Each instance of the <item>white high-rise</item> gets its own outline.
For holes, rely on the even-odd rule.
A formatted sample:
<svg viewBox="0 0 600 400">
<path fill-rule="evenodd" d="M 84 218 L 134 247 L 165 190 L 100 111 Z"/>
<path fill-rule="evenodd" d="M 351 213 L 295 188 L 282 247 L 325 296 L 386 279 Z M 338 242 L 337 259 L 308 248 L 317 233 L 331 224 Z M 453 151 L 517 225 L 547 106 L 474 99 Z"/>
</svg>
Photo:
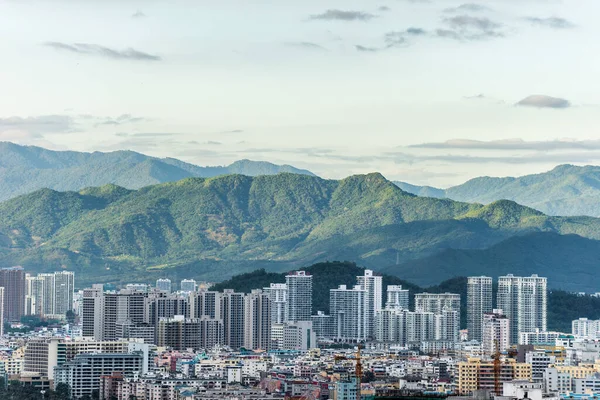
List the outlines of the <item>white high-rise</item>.
<svg viewBox="0 0 600 400">
<path fill-rule="evenodd" d="M 469 277 L 467 287 L 467 324 L 469 339 L 481 342 L 482 338 L 482 331 L 484 314 L 492 312 L 492 277 L 480 276 L 478 277 Z"/>
<path fill-rule="evenodd" d="M 442 293 L 438 294 L 430 293 L 415 294 L 415 311 L 430 312 L 437 314 L 441 314 L 443 310 L 447 310 L 460 312 L 460 295 L 451 293 Z"/>
<path fill-rule="evenodd" d="M 409 309 L 409 289 L 403 289 L 401 285 L 387 285 L 387 297 L 386 308 L 395 309 Z"/>
<path fill-rule="evenodd" d="M 330 289 L 330 313 L 334 321 L 336 332 L 336 338 L 341 340 L 358 341 L 366 340 L 368 335 L 367 328 L 365 325 L 365 316 L 366 312 L 365 307 L 367 293 L 362 286 L 357 285 L 350 289 L 345 285 L 341 285 L 336 289 Z"/>
<path fill-rule="evenodd" d="M 572 334 L 579 337 L 590 338 L 597 338 L 600 334 L 600 320 L 590 320 L 587 318 L 581 318 L 572 321 Z"/>
<path fill-rule="evenodd" d="M 365 270 L 363 276 L 357 276 L 357 284 L 361 286 L 366 293 L 364 309 L 365 307 L 365 326 L 366 332 L 369 337 L 374 337 L 374 321 L 376 312 L 382 309 L 382 299 L 383 295 L 382 288 L 382 276 L 376 276 L 372 270 Z"/>
<path fill-rule="evenodd" d="M 191 279 L 182 279 L 180 283 L 180 288 L 182 292 L 193 292 L 197 289 L 197 284 L 195 280 Z"/>
<path fill-rule="evenodd" d="M 251 293 L 246 295 L 244 299 L 244 347 L 248 349 L 255 349 L 270 350 L 271 346 L 271 304 L 269 296 L 259 289 L 254 289 Z"/>
<path fill-rule="evenodd" d="M 312 275 L 304 271 L 296 271 L 286 275 L 286 283 L 288 292 L 287 311 L 288 322 L 311 321 L 312 309 Z"/>
<path fill-rule="evenodd" d="M 271 283 L 269 287 L 262 288 L 263 290 L 269 297 L 271 301 L 272 319 L 272 324 L 279 324 L 287 322 L 288 318 L 287 314 L 288 304 L 288 292 L 287 285 L 282 283 Z"/>
<path fill-rule="evenodd" d="M 490 356 L 494 355 L 498 349 L 501 352 L 506 351 L 510 345 L 510 322 L 507 316 L 503 314 L 503 311 L 498 309 L 494 309 L 493 312 L 484 314 L 484 317 L 482 327 L 482 351 L 485 355 Z"/>
<path fill-rule="evenodd" d="M 164 278 L 160 278 L 162 279 L 157 279 L 156 284 L 156 288 L 160 290 L 165 291 L 169 293 L 172 291 L 172 283 L 170 279 Z"/>
<path fill-rule="evenodd" d="M 4 299 L 5 301 L 4 294 L 4 287 L 0 287 L 0 337 L 3 336 L 4 332 Z"/>
<path fill-rule="evenodd" d="M 74 290 L 74 273 L 70 271 L 62 271 L 58 272 L 55 272 L 54 283 L 54 315 L 65 315 L 67 311 L 73 310 Z"/>
<path fill-rule="evenodd" d="M 517 344 L 521 333 L 534 332 L 537 330 L 543 331 L 547 331 L 547 278 L 540 277 L 536 275 L 529 277 L 516 277 L 512 275 L 507 275 L 498 279 L 497 307 L 503 311 L 510 321 L 510 344 Z"/>
</svg>

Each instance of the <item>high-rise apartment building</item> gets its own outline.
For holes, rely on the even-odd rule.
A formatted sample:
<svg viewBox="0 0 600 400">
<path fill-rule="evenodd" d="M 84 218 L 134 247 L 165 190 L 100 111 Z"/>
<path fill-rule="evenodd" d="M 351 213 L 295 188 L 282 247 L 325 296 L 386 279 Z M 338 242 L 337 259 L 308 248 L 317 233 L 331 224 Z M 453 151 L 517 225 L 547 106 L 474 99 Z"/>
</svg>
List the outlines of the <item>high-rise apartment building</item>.
<svg viewBox="0 0 600 400">
<path fill-rule="evenodd" d="M 82 336 L 94 338 L 96 340 L 102 340 L 104 329 L 103 317 L 104 313 L 104 300 L 103 285 L 99 284 L 95 284 L 92 288 L 87 288 L 83 290 L 82 299 L 82 309 L 81 313 L 82 325 Z"/>
<path fill-rule="evenodd" d="M 224 340 L 224 344 L 233 348 L 234 349 L 238 349 L 244 346 L 245 298 L 244 293 L 239 293 L 235 292 L 231 289 L 225 289 L 221 298 L 221 317 L 223 321 Z"/>
<path fill-rule="evenodd" d="M 172 289 L 172 283 L 170 279 L 164 278 L 160 278 L 162 279 L 157 279 L 156 284 L 156 288 L 162 291 L 164 291 L 168 293 L 171 293 Z"/>
<path fill-rule="evenodd" d="M 193 350 L 209 349 L 218 344 L 223 344 L 223 321 L 206 317 L 198 318 L 186 318 L 182 315 L 178 315 L 171 318 L 161 318 L 158 323 L 156 341 L 157 345 L 171 348 L 176 350 L 195 349 Z"/>
<path fill-rule="evenodd" d="M 181 291 L 186 292 L 193 292 L 197 289 L 197 284 L 195 280 L 191 279 L 185 279 L 180 281 L 180 287 Z"/>
<path fill-rule="evenodd" d="M 260 289 L 254 289 L 251 293 L 246 295 L 244 301 L 244 348 L 256 350 L 254 349 L 270 350 L 271 346 L 271 302 L 269 296 Z"/>
<path fill-rule="evenodd" d="M 540 331 L 546 331 L 547 327 L 547 278 L 540 277 L 536 275 L 529 277 L 516 277 L 512 275 L 499 277 L 498 282 L 497 307 L 503 311 L 510 321 L 510 336 L 511 344 L 518 344 L 520 333 Z"/>
<path fill-rule="evenodd" d="M 415 295 L 415 311 L 428 312 L 436 314 L 441 314 L 444 309 L 452 311 L 460 312 L 460 295 L 451 293 L 442 293 L 438 294 L 430 293 L 421 293 Z"/>
<path fill-rule="evenodd" d="M 364 307 L 365 311 L 364 315 L 365 321 L 365 329 L 368 337 L 374 337 L 374 321 L 376 312 L 382 309 L 382 300 L 383 296 L 382 287 L 382 277 L 375 275 L 372 270 L 365 270 L 363 276 L 357 276 L 357 284 L 361 286 L 365 290 L 366 294 L 364 301 L 365 303 Z"/>
<path fill-rule="evenodd" d="M 484 314 L 483 324 L 482 325 L 482 353 L 490 357 L 494 355 L 497 351 L 504 352 L 510 347 L 510 322 L 507 316 L 503 314 L 502 310 L 496 309 L 493 312 Z"/>
<path fill-rule="evenodd" d="M 63 316 L 69 311 L 73 310 L 74 292 L 74 273 L 71 271 L 54 272 L 54 310 L 53 314 Z"/>
<path fill-rule="evenodd" d="M 4 289 L 4 319 L 10 322 L 19 322 L 24 314 L 25 312 L 25 271 L 23 271 L 23 267 L 0 268 L 0 284 Z"/>
<path fill-rule="evenodd" d="M 272 317 L 272 323 L 277 324 L 281 324 L 288 321 L 287 310 L 288 312 L 288 292 L 287 285 L 282 283 L 271 283 L 268 288 L 263 288 L 263 290 L 269 297 L 271 301 Z"/>
<path fill-rule="evenodd" d="M 25 311 L 25 289 L 26 291 L 25 273 L 22 267 L 16 266 L 17 267 L 4 268 L 0 269 L 0 286 L 4 288 L 4 319 L 10 322 L 19 322 Z"/>
<path fill-rule="evenodd" d="M 478 277 L 469 277 L 467 284 L 467 326 L 469 339 L 481 342 L 482 338 L 482 331 L 484 314 L 492 312 L 492 277 L 480 276 Z"/>
<path fill-rule="evenodd" d="M 49 316 L 54 314 L 55 304 L 55 277 L 54 273 L 41 273 L 37 276 L 41 283 L 42 288 L 41 292 L 41 296 L 36 298 L 36 303 L 38 303 L 41 310 L 41 316 Z M 37 295 L 40 295 L 39 291 Z"/>
<path fill-rule="evenodd" d="M 590 320 L 587 318 L 581 318 L 572 321 L 572 334 L 576 336 L 587 338 L 597 338 L 600 334 L 600 320 Z"/>
<path fill-rule="evenodd" d="M 330 312 L 334 322 L 336 331 L 335 337 L 342 340 L 359 341 L 366 340 L 368 335 L 365 316 L 366 312 L 365 308 L 367 293 L 362 286 L 357 285 L 350 289 L 345 285 L 341 285 L 336 289 L 330 289 Z"/>
<path fill-rule="evenodd" d="M 441 340 L 455 343 L 460 341 L 460 313 L 449 309 L 444 309 L 441 314 L 435 315 L 435 340 Z"/>
<path fill-rule="evenodd" d="M 305 271 L 296 271 L 286 275 L 286 283 L 288 291 L 287 311 L 288 321 L 290 322 L 305 321 L 311 321 L 312 309 L 312 276 Z"/>
<path fill-rule="evenodd" d="M 408 310 L 409 306 L 409 289 L 403 289 L 401 285 L 387 285 L 387 295 L 386 308 L 399 309 L 404 309 Z"/>
<path fill-rule="evenodd" d="M 190 298 L 189 302 L 190 306 L 190 318 L 201 318 L 205 316 L 214 319 L 221 319 L 221 302 L 222 296 L 220 292 L 203 290 L 201 290 L 196 292 L 190 293 Z"/>
</svg>

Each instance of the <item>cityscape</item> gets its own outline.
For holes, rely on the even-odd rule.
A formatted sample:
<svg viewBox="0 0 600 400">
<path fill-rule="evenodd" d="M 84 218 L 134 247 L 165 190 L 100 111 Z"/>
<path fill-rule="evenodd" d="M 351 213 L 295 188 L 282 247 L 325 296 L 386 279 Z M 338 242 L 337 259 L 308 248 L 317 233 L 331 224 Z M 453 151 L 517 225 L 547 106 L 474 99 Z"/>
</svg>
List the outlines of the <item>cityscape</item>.
<svg viewBox="0 0 600 400">
<path fill-rule="evenodd" d="M 313 276 L 302 269 L 286 274 L 284 283 L 275 283 L 243 293 L 228 289 L 213 292 L 209 283 L 184 278 L 178 283 L 162 277 L 154 284 L 130 283 L 117 290 L 105 290 L 101 283 L 77 291 L 74 273 L 66 271 L 31 275 L 20 266 L 0 269 L 1 311 L 5 319 L 0 363 L 4 389 L 18 384 L 25 393 L 38 392 L 51 398 L 124 400 L 139 399 L 280 399 L 473 398 L 480 396 L 541 399 L 591 398 L 600 388 L 600 348 L 597 341 L 600 330 L 600 320 L 574 319 L 571 332 L 548 331 L 547 279 L 536 275 L 528 277 L 502 276 L 495 281 L 487 276 L 468 277 L 466 328 L 461 325 L 461 295 L 456 293 L 413 293 L 399 285 L 383 286 L 382 276 L 367 268 L 352 287 L 342 285 L 330 290 L 329 313 L 313 309 Z"/>
<path fill-rule="evenodd" d="M 77 0 L 0 0 L 0 400 L 600 400 L 600 51 L 593 51 L 600 38 L 600 0 Z"/>
</svg>

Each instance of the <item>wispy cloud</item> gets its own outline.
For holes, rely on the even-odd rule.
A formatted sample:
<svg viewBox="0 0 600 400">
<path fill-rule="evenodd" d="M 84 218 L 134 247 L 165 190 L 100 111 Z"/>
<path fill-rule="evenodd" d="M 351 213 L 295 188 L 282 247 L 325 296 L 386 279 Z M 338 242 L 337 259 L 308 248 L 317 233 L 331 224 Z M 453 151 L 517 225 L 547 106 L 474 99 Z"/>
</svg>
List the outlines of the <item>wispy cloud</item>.
<svg viewBox="0 0 600 400">
<path fill-rule="evenodd" d="M 472 3 L 465 3 L 455 7 L 446 8 L 444 11 L 446 13 L 472 12 L 479 12 L 488 11 L 491 9 L 488 7 L 480 4 Z"/>
<path fill-rule="evenodd" d="M 449 38 L 459 40 L 477 40 L 489 38 L 495 38 L 504 36 L 503 32 L 501 31 L 502 25 L 488 18 L 482 17 L 476 17 L 468 15 L 460 15 L 446 18 L 442 21 L 451 29 L 438 29 L 435 34 L 439 37 Z"/>
<path fill-rule="evenodd" d="M 538 18 L 540 17 L 527 17 L 524 19 L 535 25 L 540 26 L 546 27 L 554 29 L 569 29 L 577 27 L 575 24 L 566 19 L 558 17 Z"/>
<path fill-rule="evenodd" d="M 356 50 L 360 52 L 376 52 L 381 50 L 375 47 L 371 47 L 359 45 L 355 45 Z"/>
<path fill-rule="evenodd" d="M 600 140 L 581 140 L 569 139 L 538 141 L 528 141 L 518 138 L 509 139 L 486 141 L 467 139 L 454 139 L 442 142 L 434 142 L 418 144 L 409 146 L 413 148 L 434 149 L 443 149 L 447 150 L 454 149 L 477 150 L 527 150 L 544 151 L 567 150 L 600 150 Z"/>
<path fill-rule="evenodd" d="M 377 9 L 380 11 L 384 12 L 391 11 L 391 8 L 387 6 L 381 6 Z"/>
<path fill-rule="evenodd" d="M 96 127 L 106 125 L 113 126 L 117 126 L 125 124 L 147 121 L 147 119 L 142 117 L 135 117 L 129 114 L 123 114 L 115 118 L 101 118 L 101 120 L 94 125 Z"/>
<path fill-rule="evenodd" d="M 532 95 L 523 99 L 515 104 L 518 106 L 525 106 L 541 108 L 564 109 L 571 107 L 571 103 L 567 100 L 562 98 L 553 97 L 545 95 Z"/>
<path fill-rule="evenodd" d="M 141 11 L 140 9 L 130 16 L 133 18 L 142 18 L 146 17 L 146 14 Z"/>
<path fill-rule="evenodd" d="M 326 48 L 318 44 L 311 42 L 286 42 L 285 44 L 286 46 L 302 48 L 312 50 L 328 51 Z"/>
<path fill-rule="evenodd" d="M 221 134 L 237 134 L 242 133 L 245 131 L 241 129 L 234 129 L 232 130 L 227 130 L 219 132 Z"/>
<path fill-rule="evenodd" d="M 44 116 L 24 117 L 13 116 L 5 118 L 0 118 L 0 132 L 15 131 L 24 131 L 33 136 L 41 136 L 47 133 L 67 133 L 74 132 L 76 123 L 71 116 L 63 115 L 42 115 Z"/>
<path fill-rule="evenodd" d="M 329 20 L 352 21 L 368 21 L 372 19 L 377 17 L 376 15 L 369 13 L 361 11 L 353 11 L 334 9 L 329 9 L 323 13 L 311 15 L 308 19 L 315 20 Z"/>
<path fill-rule="evenodd" d="M 62 51 L 66 51 L 79 54 L 99 56 L 112 59 L 119 60 L 153 61 L 159 61 L 163 59 L 160 56 L 147 53 L 131 48 L 123 50 L 118 50 L 95 44 L 77 43 L 71 44 L 59 42 L 47 42 L 43 45 Z"/>
</svg>

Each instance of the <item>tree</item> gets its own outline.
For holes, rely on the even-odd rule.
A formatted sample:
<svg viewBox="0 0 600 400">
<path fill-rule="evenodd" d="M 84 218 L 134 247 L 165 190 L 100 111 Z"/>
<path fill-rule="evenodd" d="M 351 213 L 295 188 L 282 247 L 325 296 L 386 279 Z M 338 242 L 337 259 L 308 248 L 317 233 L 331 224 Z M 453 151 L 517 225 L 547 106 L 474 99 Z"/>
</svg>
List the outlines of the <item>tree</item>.
<svg viewBox="0 0 600 400">
<path fill-rule="evenodd" d="M 73 310 L 68 310 L 66 313 L 66 318 L 68 323 L 72 325 L 73 324 L 75 323 L 76 315 Z"/>
</svg>

